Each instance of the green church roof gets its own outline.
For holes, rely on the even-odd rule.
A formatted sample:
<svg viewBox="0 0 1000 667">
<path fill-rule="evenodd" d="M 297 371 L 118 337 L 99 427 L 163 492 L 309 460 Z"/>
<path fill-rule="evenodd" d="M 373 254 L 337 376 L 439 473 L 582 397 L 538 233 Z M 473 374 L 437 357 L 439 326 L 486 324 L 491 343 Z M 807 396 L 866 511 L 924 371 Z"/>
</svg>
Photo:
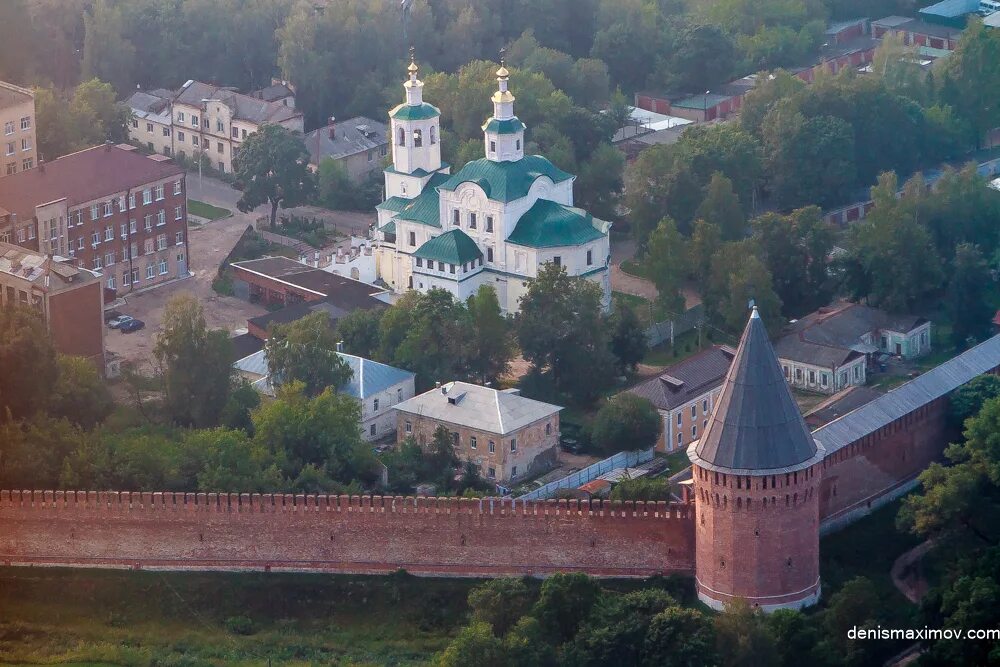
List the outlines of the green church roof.
<svg viewBox="0 0 1000 667">
<path fill-rule="evenodd" d="M 526 128 L 525 124 L 516 117 L 506 120 L 498 120 L 492 117 L 481 127 L 484 131 L 500 135 L 511 134 L 515 134 L 521 132 Z"/>
<path fill-rule="evenodd" d="M 599 239 L 605 235 L 607 223 L 597 220 L 581 209 L 565 206 L 552 201 L 539 199 L 530 209 L 521 216 L 507 242 L 514 244 L 536 248 L 543 248 L 578 245 Z"/>
<path fill-rule="evenodd" d="M 387 210 L 395 212 L 400 212 L 412 201 L 402 197 L 395 196 L 389 198 L 380 204 L 376 205 L 376 209 L 381 210 Z"/>
<path fill-rule="evenodd" d="M 399 105 L 390 111 L 389 115 L 392 119 L 405 121 L 424 120 L 436 117 L 440 115 L 440 110 L 436 107 L 427 103 L 422 103 L 418 105 L 411 105 L 404 103 Z"/>
<path fill-rule="evenodd" d="M 469 162 L 440 186 L 442 190 L 453 191 L 464 182 L 475 182 L 484 190 L 488 198 L 495 201 L 509 202 L 526 196 L 532 184 L 541 176 L 548 176 L 555 184 L 570 179 L 571 175 L 557 168 L 548 160 L 541 155 L 526 156 L 519 160 L 498 162 L 483 158 Z"/>
<path fill-rule="evenodd" d="M 427 241 L 416 250 L 413 256 L 428 260 L 437 261 L 455 265 L 459 265 L 482 258 L 483 254 L 475 242 L 460 229 L 454 229 Z"/>
<path fill-rule="evenodd" d="M 413 199 L 403 208 L 396 217 L 397 220 L 413 222 L 440 228 L 439 196 L 436 187 L 448 179 L 448 174 L 435 173 L 428 181 L 420 195 Z"/>
</svg>

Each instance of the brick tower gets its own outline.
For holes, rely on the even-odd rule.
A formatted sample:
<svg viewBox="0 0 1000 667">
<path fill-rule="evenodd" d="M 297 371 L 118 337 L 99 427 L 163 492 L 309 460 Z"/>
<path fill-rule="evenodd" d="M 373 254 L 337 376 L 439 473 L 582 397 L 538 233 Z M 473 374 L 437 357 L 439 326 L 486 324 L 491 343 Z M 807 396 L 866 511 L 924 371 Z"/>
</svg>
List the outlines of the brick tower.
<svg viewBox="0 0 1000 667">
<path fill-rule="evenodd" d="M 692 443 L 687 452 L 693 464 L 696 517 L 696 584 L 699 598 L 714 609 L 721 609 L 725 603 L 741 596 L 765 611 L 809 606 L 819 600 L 819 508 L 817 491 L 822 477 L 823 448 L 814 441 L 789 390 L 756 307 L 744 331 L 721 393 L 700 440 Z"/>
</svg>

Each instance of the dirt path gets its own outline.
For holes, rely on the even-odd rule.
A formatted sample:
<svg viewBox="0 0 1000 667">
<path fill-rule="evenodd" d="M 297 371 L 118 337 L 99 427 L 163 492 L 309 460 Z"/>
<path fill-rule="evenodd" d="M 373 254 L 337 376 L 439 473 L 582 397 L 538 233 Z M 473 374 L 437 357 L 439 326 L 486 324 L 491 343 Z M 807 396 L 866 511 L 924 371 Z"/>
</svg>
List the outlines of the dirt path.
<svg viewBox="0 0 1000 667">
<path fill-rule="evenodd" d="M 927 592 L 928 584 L 922 570 L 922 559 L 935 544 L 934 540 L 928 540 L 899 556 L 893 564 L 890 574 L 894 584 L 897 588 L 910 602 L 918 603 Z"/>
<path fill-rule="evenodd" d="M 612 291 L 619 292 L 636 296 L 655 302 L 658 297 L 658 290 L 652 281 L 625 272 L 621 267 L 621 263 L 634 258 L 636 253 L 636 246 L 634 241 L 630 239 L 621 239 L 613 242 L 610 275 Z M 689 309 L 701 303 L 701 297 L 697 292 L 689 287 L 685 287 L 682 291 L 685 299 L 685 307 Z"/>
</svg>

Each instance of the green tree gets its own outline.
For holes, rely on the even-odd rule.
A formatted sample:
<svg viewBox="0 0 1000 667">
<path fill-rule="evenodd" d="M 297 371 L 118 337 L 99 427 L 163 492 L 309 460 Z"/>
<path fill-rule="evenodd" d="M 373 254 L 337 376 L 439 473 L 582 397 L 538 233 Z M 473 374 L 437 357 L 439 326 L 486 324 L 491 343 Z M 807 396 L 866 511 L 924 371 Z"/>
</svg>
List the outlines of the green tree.
<svg viewBox="0 0 1000 667">
<path fill-rule="evenodd" d="M 557 389 L 568 392 L 576 400 L 583 402 L 591 401 L 600 391 L 614 383 L 615 359 L 609 348 L 610 338 L 608 323 L 602 312 L 600 287 L 585 279 L 569 277 L 563 267 L 547 262 L 530 283 L 527 292 L 521 299 L 521 308 L 517 324 L 517 336 L 523 355 L 538 371 L 547 370 L 551 375 Z"/>
<path fill-rule="evenodd" d="M 669 89 L 694 90 L 703 90 L 728 80 L 731 76 L 735 67 L 736 52 L 732 41 L 728 34 L 715 25 L 692 25 L 682 31 L 679 35 L 672 54 L 660 62 L 655 75 L 656 79 Z"/>
<path fill-rule="evenodd" d="M 989 301 L 991 277 L 988 266 L 978 246 L 966 242 L 957 246 L 947 287 L 946 305 L 952 324 L 952 341 L 958 349 L 965 349 L 970 339 L 974 341 L 982 340 L 990 335 L 993 310 Z"/>
<path fill-rule="evenodd" d="M 185 436 L 185 447 L 197 453 L 200 468 L 197 474 L 198 491 L 226 493 L 270 492 L 286 487 L 273 457 L 266 447 L 249 439 L 244 431 L 217 428 L 192 431 Z"/>
<path fill-rule="evenodd" d="M 689 273 L 695 282 L 702 285 L 706 283 L 710 275 L 712 258 L 722 245 L 722 238 L 721 231 L 718 226 L 703 220 L 696 220 L 688 246 L 688 252 L 687 265 Z"/>
<path fill-rule="evenodd" d="M 401 299 L 383 316 L 380 326 L 382 356 L 391 363 L 417 373 L 417 388 L 424 390 L 433 386 L 435 382 L 445 382 L 466 377 L 466 354 L 465 342 L 468 338 L 469 317 L 463 304 L 456 302 L 450 292 L 436 288 L 424 293 Z"/>
<path fill-rule="evenodd" d="M 620 300 L 616 300 L 611 318 L 611 350 L 618 361 L 618 366 L 623 373 L 633 373 L 644 357 L 648 349 L 646 334 L 635 310 Z"/>
<path fill-rule="evenodd" d="M 320 163 L 317 173 L 317 189 L 318 201 L 323 207 L 334 210 L 350 210 L 354 208 L 354 199 L 355 186 L 351 181 L 345 166 L 341 162 L 325 157 Z"/>
<path fill-rule="evenodd" d="M 734 191 L 732 182 L 720 172 L 714 172 L 705 191 L 705 196 L 696 213 L 697 217 L 718 226 L 724 240 L 738 240 L 744 238 L 746 234 L 746 222 L 740 202 Z"/>
<path fill-rule="evenodd" d="M 848 665 L 881 664 L 888 656 L 882 655 L 878 644 L 862 639 L 850 639 L 848 632 L 855 627 L 874 628 L 884 620 L 881 601 L 871 580 L 860 576 L 847 581 L 830 599 L 823 620 L 826 630 L 827 640 Z"/>
<path fill-rule="evenodd" d="M 603 452 L 610 455 L 622 451 L 644 450 L 654 446 L 659 435 L 661 427 L 659 413 L 649 400 L 628 392 L 624 392 L 615 396 L 602 406 L 595 417 L 592 427 L 592 439 Z"/>
<path fill-rule="evenodd" d="M 675 600 L 663 590 L 645 589 L 613 597 L 605 593 L 595 606 L 590 616 L 579 629 L 572 641 L 563 647 L 563 664 L 578 665 L 582 667 L 599 667 L 610 664 L 639 665 L 647 631 L 653 616 L 676 605 Z"/>
<path fill-rule="evenodd" d="M 84 31 L 86 36 L 83 46 L 83 58 L 82 71 L 85 79 L 95 78 L 110 82 L 119 93 L 124 94 L 135 86 L 133 65 L 135 61 L 136 49 L 126 36 L 128 32 L 124 21 L 122 8 L 107 0 L 96 0 L 84 15 Z"/>
<path fill-rule="evenodd" d="M 92 437 L 65 419 L 57 419 L 39 413 L 29 418 L 0 424 L 0 487 L 7 489 L 46 489 L 63 488 L 61 477 L 65 460 Z"/>
<path fill-rule="evenodd" d="M 523 580 L 512 578 L 500 578 L 490 580 L 478 585 L 471 590 L 468 597 L 468 604 L 472 614 L 473 622 L 487 623 L 497 637 L 504 637 L 530 609 L 532 604 L 530 592 Z"/>
<path fill-rule="evenodd" d="M 745 97 L 740 111 L 739 122 L 744 129 L 756 137 L 760 135 L 764 124 L 764 120 L 770 110 L 780 101 L 792 97 L 806 86 L 803 80 L 784 70 L 780 70 L 770 73 L 763 73 L 758 78 L 758 83 Z"/>
<path fill-rule="evenodd" d="M 343 342 L 344 352 L 370 359 L 375 359 L 379 345 L 379 326 L 383 311 L 376 309 L 357 309 L 336 321 L 336 337 Z"/>
<path fill-rule="evenodd" d="M 556 652 L 553 646 L 547 641 L 543 630 L 538 620 L 530 616 L 523 616 L 506 636 L 504 640 L 504 650 L 508 660 L 508 664 L 515 664 L 521 667 L 547 667 L 557 663 Z"/>
<path fill-rule="evenodd" d="M 725 610 L 715 618 L 714 626 L 717 643 L 717 654 L 720 659 L 719 664 L 728 667 L 750 667 L 772 665 L 776 649 L 774 637 L 770 630 L 763 613 L 758 609 L 753 609 L 745 599 L 738 599 L 726 605 Z"/>
<path fill-rule="evenodd" d="M 675 607 L 670 607 L 652 617 L 643 647 L 643 664 L 652 667 L 707 667 L 717 664 L 715 634 L 712 621 L 698 610 Z"/>
<path fill-rule="evenodd" d="M 755 247 L 747 242 L 725 244 L 713 257 L 710 276 L 705 295 L 706 306 L 711 314 L 734 336 L 744 328 L 749 315 L 750 301 L 758 306 L 761 316 L 771 332 L 778 330 L 782 324 L 781 311 L 781 301 L 773 289 L 773 279 L 765 264 L 754 255 Z"/>
<path fill-rule="evenodd" d="M 260 395 L 247 380 L 237 380 L 234 384 L 230 395 L 220 415 L 220 425 L 230 429 L 239 429 L 251 435 L 253 430 L 252 413 L 261 403 Z"/>
<path fill-rule="evenodd" d="M 574 186 L 578 205 L 601 219 L 612 219 L 617 217 L 616 213 L 623 186 L 623 175 L 625 160 L 621 151 L 607 143 L 599 143 L 592 152 L 588 153 L 589 158 L 583 163 Z"/>
<path fill-rule="evenodd" d="M 159 366 L 163 381 L 165 410 L 170 420 L 179 425 L 202 427 L 217 425 L 223 408 L 229 397 L 232 373 L 231 363 L 232 349 L 228 334 L 223 330 L 208 330 L 201 304 L 188 294 L 181 294 L 170 299 L 166 305 L 161 330 L 157 335 L 153 352 Z"/>
<path fill-rule="evenodd" d="M 56 354 L 46 326 L 39 311 L 25 306 L 13 306 L 0 310 L 0 421 L 28 417 L 47 404 L 59 374 Z"/>
<path fill-rule="evenodd" d="M 503 315 L 494 287 L 488 285 L 481 285 L 475 294 L 469 297 L 466 304 L 469 319 L 470 331 L 467 341 L 467 366 L 469 374 L 480 382 L 495 381 L 507 372 L 514 351 L 511 322 Z"/>
<path fill-rule="evenodd" d="M 504 667 L 507 663 L 502 641 L 495 636 L 489 624 L 484 622 L 475 622 L 462 629 L 452 642 L 437 658 L 434 664 L 438 667 Z"/>
<path fill-rule="evenodd" d="M 294 381 L 302 382 L 307 396 L 316 396 L 328 387 L 337 392 L 350 381 L 353 374 L 351 367 L 337 354 L 337 337 L 330 325 L 328 313 L 319 310 L 291 323 L 275 325 L 270 329 L 265 351 L 272 385 L 279 385 Z"/>
<path fill-rule="evenodd" d="M 949 408 L 954 422 L 959 425 L 964 424 L 965 420 L 978 414 L 987 401 L 1000 396 L 1000 377 L 990 374 L 985 374 L 977 377 L 955 390 L 949 398 Z"/>
<path fill-rule="evenodd" d="M 671 495 L 669 484 L 665 478 L 652 478 L 644 476 L 632 479 L 626 477 L 618 482 L 612 490 L 610 496 L 611 500 L 630 501 L 671 501 Z"/>
<path fill-rule="evenodd" d="M 90 429 L 103 421 L 113 411 L 114 403 L 111 394 L 93 362 L 82 357 L 59 355 L 57 359 L 58 373 L 50 399 L 48 411 L 54 416 L 64 418 L 84 429 Z"/>
<path fill-rule="evenodd" d="M 981 146 L 982 137 L 990 129 L 1000 125 L 1000 37 L 995 30 L 987 29 L 980 20 L 973 18 L 963 32 L 956 49 L 945 64 L 939 93 L 943 102 L 952 106 L 970 125 L 973 131 L 977 147 Z"/>
<path fill-rule="evenodd" d="M 276 228 L 278 206 L 288 208 L 297 206 L 309 200 L 315 189 L 315 178 L 308 168 L 309 155 L 301 138 L 288 129 L 278 125 L 264 125 L 244 141 L 234 161 L 234 170 L 236 177 L 243 185 L 243 192 L 236 206 L 246 214 L 265 202 L 270 204 L 270 225 L 272 230 Z"/>
<path fill-rule="evenodd" d="M 539 596 L 532 609 L 532 614 L 538 621 L 545 636 L 551 643 L 560 644 L 570 639 L 598 601 L 601 594 L 600 588 L 595 580 L 582 573 L 557 573 L 543 582 Z"/>
<path fill-rule="evenodd" d="M 685 277 L 688 272 L 688 245 L 672 219 L 664 218 L 650 236 L 646 248 L 646 263 L 649 273 L 658 291 L 658 306 L 669 313 L 682 313 L 685 309 L 685 298 L 682 291 Z"/>
</svg>

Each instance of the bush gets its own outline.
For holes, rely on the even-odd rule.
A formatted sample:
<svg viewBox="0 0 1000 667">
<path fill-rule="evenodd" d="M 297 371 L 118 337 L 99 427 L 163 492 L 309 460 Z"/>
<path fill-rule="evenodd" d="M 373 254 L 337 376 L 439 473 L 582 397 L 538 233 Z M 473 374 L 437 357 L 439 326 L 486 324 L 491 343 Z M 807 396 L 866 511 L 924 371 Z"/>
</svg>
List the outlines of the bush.
<svg viewBox="0 0 1000 667">
<path fill-rule="evenodd" d="M 595 444 L 603 453 L 612 454 L 622 451 L 645 450 L 655 445 L 660 431 L 660 418 L 656 409 L 649 400 L 628 392 L 615 396 L 599 409 L 592 426 L 592 437 Z"/>
<path fill-rule="evenodd" d="M 217 293 L 224 296 L 234 296 L 235 293 L 232 272 L 228 269 L 223 269 L 212 282 L 212 289 Z"/>
<path fill-rule="evenodd" d="M 253 621 L 247 616 L 241 615 L 227 618 L 225 621 L 225 627 L 228 632 L 232 634 L 247 636 L 254 633 Z"/>
</svg>

